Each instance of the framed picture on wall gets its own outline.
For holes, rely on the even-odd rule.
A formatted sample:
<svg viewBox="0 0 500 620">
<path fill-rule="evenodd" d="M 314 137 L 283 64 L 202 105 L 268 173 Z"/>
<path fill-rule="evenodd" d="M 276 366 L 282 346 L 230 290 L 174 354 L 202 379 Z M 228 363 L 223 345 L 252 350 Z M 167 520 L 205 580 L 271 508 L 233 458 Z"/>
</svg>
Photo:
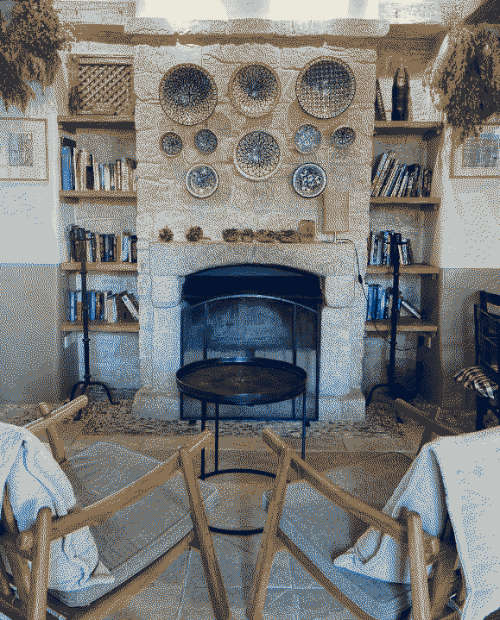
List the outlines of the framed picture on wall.
<svg viewBox="0 0 500 620">
<path fill-rule="evenodd" d="M 451 177 L 500 177 L 500 124 L 493 125 L 484 125 L 478 137 L 471 137 L 466 139 L 453 150 Z"/>
<path fill-rule="evenodd" d="M 47 156 L 47 121 L 43 119 L 15 118 L 0 118 L 0 181 L 48 181 Z"/>
</svg>

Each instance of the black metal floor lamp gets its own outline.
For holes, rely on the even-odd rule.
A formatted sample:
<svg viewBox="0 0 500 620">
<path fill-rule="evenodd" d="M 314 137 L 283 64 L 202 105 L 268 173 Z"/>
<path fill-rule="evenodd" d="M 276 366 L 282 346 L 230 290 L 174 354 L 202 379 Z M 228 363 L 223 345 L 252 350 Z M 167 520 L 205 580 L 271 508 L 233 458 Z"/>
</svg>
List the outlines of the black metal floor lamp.
<svg viewBox="0 0 500 620">
<path fill-rule="evenodd" d="M 100 381 L 95 381 L 91 379 L 90 369 L 89 326 L 89 314 L 87 288 L 87 244 L 88 240 L 86 231 L 85 236 L 77 245 L 80 262 L 80 267 L 82 302 L 83 348 L 84 346 L 84 379 L 74 384 L 71 390 L 70 400 L 72 400 L 78 392 L 79 395 L 85 394 L 89 386 L 100 386 L 104 389 L 111 404 L 115 404 L 112 399 L 110 391 L 107 385 Z"/>
<path fill-rule="evenodd" d="M 411 390 L 396 382 L 395 371 L 396 342 L 397 336 L 397 330 L 399 319 L 399 285 L 400 263 L 399 247 L 400 243 L 395 233 L 390 233 L 390 260 L 393 267 L 392 298 L 391 314 L 390 347 L 389 362 L 387 368 L 387 375 L 388 379 L 386 383 L 381 383 L 377 384 L 371 388 L 366 401 L 366 407 L 370 404 L 374 391 L 381 388 L 385 387 L 389 388 L 389 393 L 392 399 L 401 398 L 407 400 L 412 399 L 415 395 Z"/>
</svg>

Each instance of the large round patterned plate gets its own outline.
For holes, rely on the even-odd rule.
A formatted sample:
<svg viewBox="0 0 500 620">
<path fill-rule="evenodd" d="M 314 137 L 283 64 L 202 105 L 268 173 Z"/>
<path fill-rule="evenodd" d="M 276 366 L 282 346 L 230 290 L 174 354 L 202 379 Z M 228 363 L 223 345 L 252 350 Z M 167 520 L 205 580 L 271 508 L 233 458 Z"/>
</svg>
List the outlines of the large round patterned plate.
<svg viewBox="0 0 500 620">
<path fill-rule="evenodd" d="M 160 103 L 165 113 L 173 120 L 183 125 L 194 125 L 207 119 L 214 111 L 217 101 L 217 90 L 215 82 L 208 72 L 195 64 L 181 64 L 173 67 L 165 74 L 160 83 Z"/>
<path fill-rule="evenodd" d="M 322 57 L 308 63 L 298 76 L 296 84 L 296 92 L 299 103 L 305 112 L 317 118 L 327 119 L 336 117 L 346 110 L 352 102 L 356 88 L 356 84 L 353 72 L 347 63 L 339 59 L 326 57 Z"/>
<path fill-rule="evenodd" d="M 269 66 L 262 64 L 250 64 L 242 67 L 235 72 L 232 77 L 229 88 L 230 97 L 234 105 L 245 115 L 249 117 L 259 117 L 268 113 L 274 106 L 278 100 L 280 92 L 279 80 L 275 72 Z"/>
<path fill-rule="evenodd" d="M 216 190 L 218 186 L 218 175 L 214 168 L 205 164 L 198 164 L 189 169 L 186 175 L 186 186 L 189 192 L 194 196 L 198 198 L 206 198 L 212 195 Z"/>
<path fill-rule="evenodd" d="M 171 132 L 167 132 L 161 137 L 160 142 L 160 146 L 163 152 L 168 156 L 173 157 L 177 155 L 181 152 L 183 145 L 181 137 L 177 133 Z"/>
<path fill-rule="evenodd" d="M 327 179 L 326 178 L 326 174 L 323 168 L 317 164 L 309 162 L 311 163 L 305 163 L 296 168 L 293 174 L 292 180 L 292 184 L 296 192 L 301 196 L 307 198 L 312 198 L 321 194 L 325 188 Z"/>
<path fill-rule="evenodd" d="M 314 126 L 310 124 L 300 126 L 296 132 L 294 138 L 295 146 L 300 153 L 310 153 L 316 151 L 319 147 L 322 139 L 321 132 Z"/>
<path fill-rule="evenodd" d="M 243 176 L 253 180 L 263 180 L 271 176 L 277 169 L 280 162 L 280 148 L 278 143 L 274 137 L 268 132 L 260 130 L 256 130 L 246 134 L 241 138 L 236 147 L 234 159 L 236 167 Z"/>
<path fill-rule="evenodd" d="M 201 152 L 206 153 L 210 153 L 214 152 L 217 147 L 218 141 L 216 136 L 211 130 L 207 129 L 202 129 L 196 133 L 194 139 L 194 143 L 197 149 Z"/>
</svg>

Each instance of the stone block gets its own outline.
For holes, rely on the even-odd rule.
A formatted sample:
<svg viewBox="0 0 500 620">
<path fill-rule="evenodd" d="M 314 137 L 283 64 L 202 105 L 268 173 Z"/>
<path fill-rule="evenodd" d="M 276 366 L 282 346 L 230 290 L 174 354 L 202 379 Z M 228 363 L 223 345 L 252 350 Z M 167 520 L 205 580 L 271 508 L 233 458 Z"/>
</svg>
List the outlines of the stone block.
<svg viewBox="0 0 500 620">
<path fill-rule="evenodd" d="M 343 308 L 351 306 L 354 299 L 355 283 L 354 276 L 342 275 L 344 276 L 329 276 L 324 279 L 324 293 L 326 305 L 333 308 Z"/>
<path fill-rule="evenodd" d="M 363 421 L 366 416 L 365 398 L 361 390 L 357 389 L 351 391 L 346 394 L 339 396 L 327 396 L 321 395 L 319 399 L 319 420 L 332 422 L 359 421 Z"/>
<path fill-rule="evenodd" d="M 145 385 L 136 392 L 132 406 L 132 415 L 136 417 L 143 418 L 161 420 L 179 420 L 179 396 L 174 392 L 169 392 L 156 390 L 149 385 Z"/>
<path fill-rule="evenodd" d="M 152 303 L 155 308 L 168 308 L 179 305 L 181 299 L 182 287 L 180 278 L 173 276 L 152 276 Z"/>
</svg>

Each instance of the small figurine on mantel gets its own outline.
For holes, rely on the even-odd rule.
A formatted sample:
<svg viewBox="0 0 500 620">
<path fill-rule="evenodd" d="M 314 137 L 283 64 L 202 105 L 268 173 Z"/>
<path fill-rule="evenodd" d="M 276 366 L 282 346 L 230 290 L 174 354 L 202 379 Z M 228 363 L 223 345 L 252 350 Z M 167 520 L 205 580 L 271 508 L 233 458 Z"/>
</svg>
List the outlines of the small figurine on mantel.
<svg viewBox="0 0 500 620">
<path fill-rule="evenodd" d="M 391 121 L 408 121 L 409 91 L 409 81 L 407 69 L 405 68 L 401 62 L 395 72 L 393 81 L 392 94 L 392 104 Z"/>
</svg>

